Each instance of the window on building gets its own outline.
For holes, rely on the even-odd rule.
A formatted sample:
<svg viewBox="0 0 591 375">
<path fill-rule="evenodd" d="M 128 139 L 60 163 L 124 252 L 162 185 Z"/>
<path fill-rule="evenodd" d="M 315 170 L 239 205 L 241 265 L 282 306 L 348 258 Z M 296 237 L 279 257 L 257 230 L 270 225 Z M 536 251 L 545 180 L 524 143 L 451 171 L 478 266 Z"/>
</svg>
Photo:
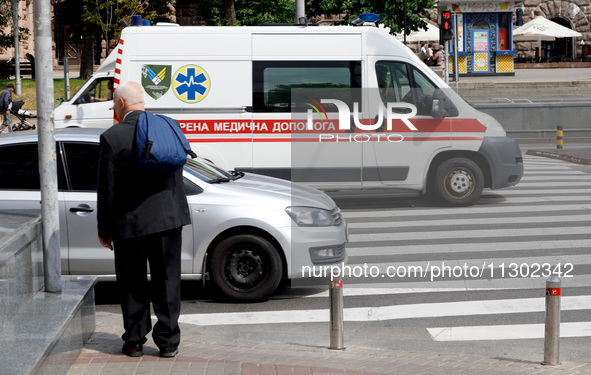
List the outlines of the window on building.
<svg viewBox="0 0 591 375">
<path fill-rule="evenodd" d="M 511 45 L 511 40 L 510 40 L 512 33 L 512 13 L 500 13 L 498 16 L 498 50 L 502 51 L 503 50 L 509 50 Z"/>
</svg>

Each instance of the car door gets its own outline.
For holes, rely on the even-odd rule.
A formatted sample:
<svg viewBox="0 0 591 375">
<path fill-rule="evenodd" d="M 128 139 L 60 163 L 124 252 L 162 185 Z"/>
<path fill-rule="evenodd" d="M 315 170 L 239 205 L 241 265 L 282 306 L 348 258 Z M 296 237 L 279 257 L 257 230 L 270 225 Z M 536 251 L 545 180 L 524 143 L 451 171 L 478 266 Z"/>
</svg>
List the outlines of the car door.
<svg viewBox="0 0 591 375">
<path fill-rule="evenodd" d="M 98 240 L 97 229 L 96 194 L 98 158 L 99 147 L 98 143 L 65 141 L 58 144 L 67 178 L 68 188 L 64 190 L 62 198 L 63 214 L 65 220 L 66 234 L 67 246 L 69 250 L 69 266 L 70 274 L 114 274 L 114 256 L 112 251 L 101 246 Z"/>
<path fill-rule="evenodd" d="M 40 179 L 38 160 L 39 156 L 37 141 L 26 141 L 21 143 L 0 146 L 0 210 L 36 210 L 40 213 L 41 206 Z M 65 220 L 64 211 L 62 200 L 63 194 L 62 189 L 67 185 L 60 159 L 58 155 L 58 202 L 60 229 L 60 242 L 62 265 L 62 272 L 65 274 L 69 273 L 67 237 L 67 228 L 63 224 Z"/>
<path fill-rule="evenodd" d="M 67 237 L 67 246 L 69 250 L 69 266 L 70 274 L 115 275 L 114 252 L 101 246 L 98 240 L 97 223 L 97 196 L 96 192 L 99 144 L 88 142 L 60 142 L 59 147 L 67 174 L 68 189 L 63 192 L 62 201 Z M 186 274 L 193 273 L 193 234 L 191 225 L 183 227 L 183 247 L 181 259 L 181 273 Z M 202 191 L 197 187 L 188 186 L 185 180 L 187 195 L 198 194 Z"/>
<path fill-rule="evenodd" d="M 79 94 L 77 93 L 73 101 L 63 103 L 55 110 L 56 127 L 76 127 L 80 126 L 87 127 L 95 127 L 106 128 L 112 126 L 114 122 L 113 117 L 113 100 L 105 100 L 109 93 L 108 85 L 112 78 L 99 78 L 94 81 Z M 101 99 L 105 101 L 98 101 Z"/>
<path fill-rule="evenodd" d="M 442 149 L 451 148 L 451 120 L 432 117 L 432 107 L 433 95 L 437 88 L 428 77 L 417 69 L 414 65 L 404 61 L 383 60 L 378 57 L 373 57 L 376 82 L 374 86 L 378 88 L 381 105 L 385 106 L 389 103 L 413 105 L 416 109 L 416 115 L 408 119 L 418 130 L 413 130 L 401 120 L 392 120 L 393 126 L 392 131 L 382 130 L 382 142 L 372 142 L 374 155 L 364 159 L 366 168 L 376 164 L 382 184 L 413 187 L 420 186 L 424 178 L 426 168 L 433 155 Z M 406 113 L 412 112 L 410 108 L 402 108 L 395 110 L 394 114 L 402 117 Z M 372 114 L 376 112 L 375 108 L 371 110 Z M 374 103 L 380 104 L 378 99 Z"/>
</svg>

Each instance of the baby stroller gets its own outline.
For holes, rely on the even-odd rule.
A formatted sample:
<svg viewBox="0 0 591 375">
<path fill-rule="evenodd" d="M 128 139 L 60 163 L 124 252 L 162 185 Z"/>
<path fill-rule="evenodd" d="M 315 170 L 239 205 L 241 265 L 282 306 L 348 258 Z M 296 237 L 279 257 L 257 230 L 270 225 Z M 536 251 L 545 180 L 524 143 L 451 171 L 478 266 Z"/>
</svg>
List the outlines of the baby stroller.
<svg viewBox="0 0 591 375">
<path fill-rule="evenodd" d="M 12 131 L 18 131 L 25 130 L 36 129 L 36 125 L 29 122 L 26 120 L 32 118 L 38 117 L 27 110 L 23 110 L 22 107 L 24 105 L 24 101 L 13 101 L 10 109 L 11 113 L 17 118 L 18 122 L 12 125 Z"/>
</svg>

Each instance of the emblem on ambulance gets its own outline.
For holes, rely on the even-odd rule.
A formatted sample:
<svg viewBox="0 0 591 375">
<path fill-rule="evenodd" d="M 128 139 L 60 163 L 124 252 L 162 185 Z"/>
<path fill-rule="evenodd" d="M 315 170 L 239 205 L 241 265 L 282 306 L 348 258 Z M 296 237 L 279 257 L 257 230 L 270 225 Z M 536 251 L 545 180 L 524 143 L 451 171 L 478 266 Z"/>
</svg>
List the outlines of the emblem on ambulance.
<svg viewBox="0 0 591 375">
<path fill-rule="evenodd" d="M 156 100 L 163 96 L 169 89 L 171 85 L 171 70 L 172 66 L 168 65 L 142 65 L 142 77 L 141 81 L 144 89 L 149 96 Z"/>
<path fill-rule="evenodd" d="M 196 103 L 202 100 L 206 97 L 210 90 L 211 81 L 206 71 L 202 68 L 196 65 L 185 65 L 175 72 L 172 82 L 173 90 L 176 96 L 182 101 L 188 103 Z"/>
</svg>

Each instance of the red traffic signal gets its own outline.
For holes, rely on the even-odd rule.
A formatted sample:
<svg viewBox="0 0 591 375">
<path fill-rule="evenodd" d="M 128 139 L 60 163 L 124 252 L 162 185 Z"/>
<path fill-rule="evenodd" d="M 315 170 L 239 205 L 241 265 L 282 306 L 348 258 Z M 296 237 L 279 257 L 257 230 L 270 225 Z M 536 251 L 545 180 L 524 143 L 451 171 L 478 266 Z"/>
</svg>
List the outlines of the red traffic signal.
<svg viewBox="0 0 591 375">
<path fill-rule="evenodd" d="M 441 12 L 440 34 L 440 39 L 443 41 L 451 40 L 452 38 L 451 16 L 451 12 L 448 10 Z"/>
</svg>

